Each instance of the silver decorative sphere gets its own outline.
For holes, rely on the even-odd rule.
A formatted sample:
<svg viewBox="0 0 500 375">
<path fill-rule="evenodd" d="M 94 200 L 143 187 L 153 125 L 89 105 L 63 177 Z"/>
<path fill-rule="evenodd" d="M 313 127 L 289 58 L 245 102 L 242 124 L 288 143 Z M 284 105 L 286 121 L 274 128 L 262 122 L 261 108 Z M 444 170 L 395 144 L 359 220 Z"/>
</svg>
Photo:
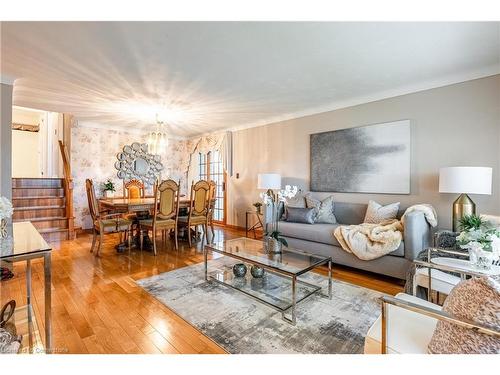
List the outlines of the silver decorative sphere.
<svg viewBox="0 0 500 375">
<path fill-rule="evenodd" d="M 237 277 L 243 277 L 245 276 L 247 272 L 247 268 L 245 264 L 241 263 L 240 263 L 233 265 L 233 274 Z"/>
<path fill-rule="evenodd" d="M 259 267 L 255 265 L 253 265 L 250 270 L 251 274 L 254 278 L 261 278 L 264 276 L 265 272 L 264 268 Z"/>
</svg>

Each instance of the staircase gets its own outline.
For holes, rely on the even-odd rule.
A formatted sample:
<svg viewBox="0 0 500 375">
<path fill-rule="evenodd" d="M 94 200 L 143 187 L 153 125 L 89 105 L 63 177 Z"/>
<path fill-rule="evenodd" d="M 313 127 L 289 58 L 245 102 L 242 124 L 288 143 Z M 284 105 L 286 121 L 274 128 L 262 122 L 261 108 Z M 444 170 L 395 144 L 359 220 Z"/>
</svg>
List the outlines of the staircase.
<svg viewBox="0 0 500 375">
<path fill-rule="evenodd" d="M 13 222 L 27 221 L 31 221 L 48 243 L 49 242 L 74 239 L 73 218 L 70 211 L 67 206 L 67 195 L 66 180 L 63 178 L 13 178 L 12 183 L 12 201 L 14 209 Z"/>
</svg>

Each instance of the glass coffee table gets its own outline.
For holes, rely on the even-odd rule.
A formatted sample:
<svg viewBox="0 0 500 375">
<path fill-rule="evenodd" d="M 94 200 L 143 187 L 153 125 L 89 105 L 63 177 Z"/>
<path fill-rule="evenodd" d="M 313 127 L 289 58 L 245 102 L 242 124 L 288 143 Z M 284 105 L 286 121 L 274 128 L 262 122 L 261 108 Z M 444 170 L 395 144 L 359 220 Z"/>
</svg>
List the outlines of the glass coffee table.
<svg viewBox="0 0 500 375">
<path fill-rule="evenodd" d="M 237 290 L 282 313 L 282 319 L 291 324 L 296 325 L 296 305 L 316 293 L 321 292 L 322 287 L 297 278 L 320 266 L 328 266 L 328 295 L 321 293 L 324 297 L 332 299 L 332 258 L 312 254 L 289 248 L 284 248 L 281 254 L 267 253 L 263 241 L 246 238 L 239 238 L 213 244 L 209 244 L 204 247 L 204 255 L 205 277 L 207 281 L 212 280 L 231 288 Z M 233 259 L 238 263 L 244 263 L 260 267 L 266 271 L 263 278 L 253 278 L 250 274 L 250 268 L 244 277 L 235 277 L 230 266 L 222 269 L 208 270 L 208 252 L 218 253 Z"/>
</svg>

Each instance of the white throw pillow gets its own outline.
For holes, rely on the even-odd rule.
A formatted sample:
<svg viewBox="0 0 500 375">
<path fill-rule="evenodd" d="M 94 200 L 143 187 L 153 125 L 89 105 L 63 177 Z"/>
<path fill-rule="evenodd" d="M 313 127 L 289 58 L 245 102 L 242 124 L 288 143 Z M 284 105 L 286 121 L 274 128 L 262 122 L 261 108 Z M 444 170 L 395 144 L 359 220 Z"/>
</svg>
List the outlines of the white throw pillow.
<svg viewBox="0 0 500 375">
<path fill-rule="evenodd" d="M 400 202 L 394 203 L 384 206 L 383 206 L 378 203 L 374 201 L 370 200 L 368 204 L 367 210 L 365 216 L 364 223 L 378 224 L 386 220 L 396 219 L 400 206 Z"/>
</svg>

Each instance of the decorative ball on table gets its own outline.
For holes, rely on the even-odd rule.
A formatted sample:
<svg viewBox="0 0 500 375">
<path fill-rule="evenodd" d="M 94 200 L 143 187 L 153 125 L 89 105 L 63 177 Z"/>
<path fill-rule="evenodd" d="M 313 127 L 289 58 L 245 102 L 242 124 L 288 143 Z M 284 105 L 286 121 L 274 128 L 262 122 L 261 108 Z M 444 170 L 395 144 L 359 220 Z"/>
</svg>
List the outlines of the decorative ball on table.
<svg viewBox="0 0 500 375">
<path fill-rule="evenodd" d="M 247 268 L 245 264 L 241 263 L 236 263 L 238 264 L 233 265 L 233 274 L 237 277 L 243 277 L 245 276 L 247 272 Z"/>
<path fill-rule="evenodd" d="M 254 278 L 261 278 L 264 276 L 265 272 L 264 268 L 259 267 L 255 265 L 253 265 L 250 270 L 251 274 Z"/>
</svg>

